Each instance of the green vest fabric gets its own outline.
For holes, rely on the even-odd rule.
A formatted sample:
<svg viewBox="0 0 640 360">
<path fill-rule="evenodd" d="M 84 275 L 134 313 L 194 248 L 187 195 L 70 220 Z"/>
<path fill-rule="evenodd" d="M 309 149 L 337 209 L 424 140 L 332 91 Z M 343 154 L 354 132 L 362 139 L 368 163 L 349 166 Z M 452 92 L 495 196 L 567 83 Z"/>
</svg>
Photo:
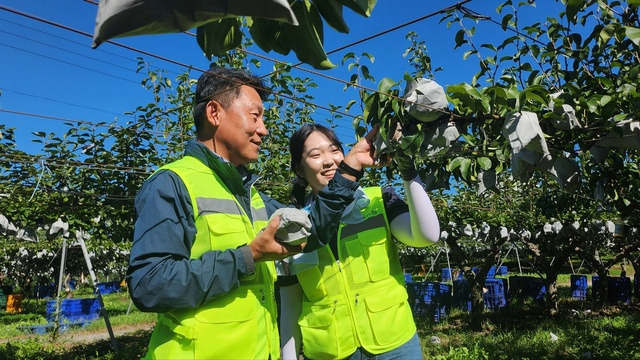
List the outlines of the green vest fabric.
<svg viewBox="0 0 640 360">
<path fill-rule="evenodd" d="M 371 201 L 367 207 L 362 210 L 364 221 L 358 224 L 341 224 L 338 231 L 338 260 L 334 256 L 328 245 L 318 250 L 319 266 L 301 272 L 297 275 L 304 292 L 301 316 L 298 321 L 301 329 L 305 356 L 314 359 L 340 359 L 348 356 L 361 347 L 374 354 L 387 352 L 407 342 L 415 334 L 416 329 L 411 310 L 408 303 L 402 268 L 399 261 L 396 248 L 391 236 L 380 187 L 373 187 L 363 189 Z"/>
<path fill-rule="evenodd" d="M 212 300 L 197 309 L 180 309 L 158 315 L 158 322 L 153 332 L 146 358 L 173 359 L 257 359 L 280 359 L 279 340 L 276 317 L 277 311 L 274 295 L 275 268 L 273 262 L 257 262 L 255 273 L 241 279 L 239 287 L 220 297 Z M 183 180 L 193 204 L 195 224 L 197 231 L 191 251 L 191 259 L 197 259 L 206 251 L 233 249 L 251 242 L 268 221 L 265 205 L 257 191 L 251 188 L 251 208 L 253 223 L 235 197 L 212 170 L 194 157 L 187 156 L 161 168 L 173 171 Z"/>
</svg>

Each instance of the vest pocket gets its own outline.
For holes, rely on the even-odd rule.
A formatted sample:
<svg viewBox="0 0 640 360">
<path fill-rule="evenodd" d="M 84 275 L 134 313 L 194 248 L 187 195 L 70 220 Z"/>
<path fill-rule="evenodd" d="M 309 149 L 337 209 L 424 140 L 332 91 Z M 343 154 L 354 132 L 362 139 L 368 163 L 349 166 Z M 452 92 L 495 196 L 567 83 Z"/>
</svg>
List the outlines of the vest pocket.
<svg viewBox="0 0 640 360">
<path fill-rule="evenodd" d="M 382 280 L 388 277 L 390 273 L 388 249 L 387 248 L 387 233 L 385 228 L 375 228 L 359 233 L 356 240 L 348 241 L 345 243 L 351 268 L 352 277 L 355 284 L 369 281 L 374 282 Z"/>
<path fill-rule="evenodd" d="M 374 339 L 377 345 L 382 346 L 394 343 L 407 334 L 407 331 L 415 332 L 415 327 L 411 311 L 406 300 L 408 298 L 407 293 L 404 288 L 398 285 L 395 285 L 386 289 L 382 289 L 371 294 L 364 299 L 367 309 L 367 315 L 369 318 Z"/>
<path fill-rule="evenodd" d="M 257 315 L 259 303 L 253 294 L 249 292 L 244 299 L 239 296 L 225 296 L 206 305 L 207 309 L 197 312 L 194 317 L 197 336 L 195 343 L 195 359 L 224 359 L 255 358 L 258 345 L 258 326 Z M 264 329 L 261 335 L 265 336 Z"/>
<path fill-rule="evenodd" d="M 338 356 L 338 339 L 336 325 L 334 321 L 334 313 L 335 309 L 333 304 L 309 306 L 307 303 L 303 303 L 302 314 L 298 321 L 301 331 L 304 344 L 304 351 L 306 356 L 314 359 L 335 358 Z"/>
<path fill-rule="evenodd" d="M 207 226 L 212 238 L 212 245 L 214 250 L 217 249 L 222 250 L 239 246 L 250 242 L 254 237 L 249 235 L 252 230 L 247 229 L 247 224 L 245 224 L 241 217 L 227 214 L 206 215 Z"/>
<path fill-rule="evenodd" d="M 318 266 L 314 267 L 303 271 L 297 274 L 300 284 L 305 294 L 310 301 L 318 301 L 324 298 L 328 294 L 324 286 L 322 275 Z"/>
</svg>

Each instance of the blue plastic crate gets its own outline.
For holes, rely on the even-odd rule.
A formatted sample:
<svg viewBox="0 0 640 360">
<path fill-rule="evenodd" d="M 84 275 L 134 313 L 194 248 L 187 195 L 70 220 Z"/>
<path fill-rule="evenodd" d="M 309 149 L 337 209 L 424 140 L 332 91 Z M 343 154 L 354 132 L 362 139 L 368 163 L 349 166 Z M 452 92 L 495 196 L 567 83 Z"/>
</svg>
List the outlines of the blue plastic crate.
<svg viewBox="0 0 640 360">
<path fill-rule="evenodd" d="M 608 285 L 608 294 L 607 301 L 611 304 L 629 304 L 631 300 L 631 279 L 627 277 L 607 277 Z M 599 276 L 593 274 L 592 279 L 592 289 L 593 297 L 597 298 L 602 290 Z"/>
<path fill-rule="evenodd" d="M 413 282 L 407 284 L 408 300 L 413 312 L 414 317 L 430 317 L 433 321 L 438 322 L 445 318 L 451 303 L 451 285 L 437 282 Z"/>
<path fill-rule="evenodd" d="M 99 318 L 100 314 L 100 305 L 97 298 L 84 298 L 82 299 L 63 299 L 60 303 L 60 312 L 59 316 L 63 321 L 74 322 L 81 322 L 95 320 Z M 46 319 L 50 322 L 55 320 L 56 300 L 51 300 L 46 303 Z"/>
<path fill-rule="evenodd" d="M 51 284 L 38 284 L 34 286 L 33 291 L 33 296 L 36 298 L 50 298 L 54 297 L 57 290 L 57 288 L 54 283 L 49 283 Z"/>
<path fill-rule="evenodd" d="M 631 279 L 628 277 L 609 277 L 609 299 L 611 303 L 616 304 L 630 304 L 631 300 L 632 291 L 631 286 Z"/>
<path fill-rule="evenodd" d="M 491 266 L 487 274 L 486 278 L 489 279 L 495 278 L 498 275 L 507 275 L 508 271 L 507 266 Z M 480 268 L 476 267 L 472 267 L 472 271 L 477 274 Z"/>
<path fill-rule="evenodd" d="M 444 282 L 448 282 L 453 280 L 457 280 L 464 279 L 464 274 L 462 270 L 451 268 L 442 268 L 441 271 L 441 281 Z"/>
<path fill-rule="evenodd" d="M 506 279 L 486 279 L 485 281 L 483 295 L 483 300 L 486 308 L 493 311 L 499 310 L 507 306 L 507 302 L 506 298 L 507 290 Z"/>
<path fill-rule="evenodd" d="M 452 307 L 459 308 L 470 312 L 472 304 L 471 299 L 471 286 L 467 279 L 463 279 L 459 280 L 454 280 L 453 284 Z"/>
<path fill-rule="evenodd" d="M 412 274 L 408 273 L 404 273 L 405 284 L 406 283 L 411 283 L 413 281 L 412 276 Z"/>
<path fill-rule="evenodd" d="M 587 275 L 574 275 L 576 274 L 570 276 L 571 286 L 571 290 L 572 298 L 579 300 L 586 300 L 588 287 L 587 279 Z"/>
<path fill-rule="evenodd" d="M 504 275 L 502 276 L 508 275 L 508 270 L 507 266 L 501 265 L 503 266 L 500 266 L 496 267 L 495 274 L 498 275 Z"/>
<path fill-rule="evenodd" d="M 120 291 L 120 281 L 112 281 L 110 282 L 106 282 L 95 284 L 102 295 L 108 294 Z M 94 293 L 96 293 L 95 291 L 94 289 Z"/>
<path fill-rule="evenodd" d="M 544 302 L 546 294 L 546 279 L 532 276 L 514 276 L 509 276 L 509 296 L 514 299 L 523 299 L 530 298 L 539 302 Z"/>
<path fill-rule="evenodd" d="M 483 296 L 483 301 L 485 306 L 488 310 L 495 311 L 501 310 L 503 308 L 507 306 L 507 301 L 505 297 L 504 296 L 496 295 L 489 295 L 488 293 L 484 293 Z"/>
</svg>

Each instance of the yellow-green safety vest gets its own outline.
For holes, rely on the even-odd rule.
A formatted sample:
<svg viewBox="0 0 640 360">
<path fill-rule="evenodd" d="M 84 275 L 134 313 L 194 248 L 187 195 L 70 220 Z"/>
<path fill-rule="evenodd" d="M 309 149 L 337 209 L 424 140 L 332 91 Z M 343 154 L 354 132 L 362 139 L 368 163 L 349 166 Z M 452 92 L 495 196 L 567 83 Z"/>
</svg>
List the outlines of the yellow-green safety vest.
<svg viewBox="0 0 640 360">
<path fill-rule="evenodd" d="M 158 314 L 158 321 L 151 338 L 146 358 L 171 359 L 280 359 L 279 338 L 276 316 L 277 310 L 274 295 L 275 268 L 273 262 L 258 262 L 255 273 L 241 279 L 238 288 L 195 309 L 182 309 Z M 192 259 L 200 258 L 203 253 L 212 250 L 234 249 L 250 242 L 269 221 L 264 202 L 256 190 L 251 188 L 251 208 L 253 223 L 242 207 L 217 174 L 195 157 L 187 156 L 160 168 L 173 171 L 182 179 L 188 191 L 193 207 L 195 224 L 197 231 L 190 255 Z"/>
<path fill-rule="evenodd" d="M 319 266 L 300 272 L 297 276 L 304 292 L 301 316 L 298 320 L 302 334 L 303 349 L 306 356 L 313 359 L 338 359 L 348 357 L 360 346 L 374 355 L 387 352 L 409 341 L 417 331 L 408 300 L 402 268 L 399 261 L 396 247 L 391 236 L 380 187 L 364 188 L 365 194 L 371 199 L 370 203 L 362 212 L 365 221 L 357 224 L 340 224 L 338 232 L 338 260 L 334 256 L 328 245 L 318 250 Z"/>
</svg>

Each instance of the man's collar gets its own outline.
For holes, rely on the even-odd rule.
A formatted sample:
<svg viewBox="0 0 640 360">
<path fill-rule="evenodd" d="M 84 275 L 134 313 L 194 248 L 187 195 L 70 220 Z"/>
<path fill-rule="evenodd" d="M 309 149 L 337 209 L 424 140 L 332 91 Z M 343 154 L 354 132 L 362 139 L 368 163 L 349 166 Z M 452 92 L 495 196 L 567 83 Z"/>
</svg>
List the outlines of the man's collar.
<svg viewBox="0 0 640 360">
<path fill-rule="evenodd" d="M 253 183 L 259 178 L 242 165 L 238 166 L 233 165 L 227 160 L 203 144 L 194 140 L 188 142 L 185 152 L 185 155 L 193 156 L 199 159 L 210 167 L 215 169 L 220 167 L 222 165 L 228 165 L 226 167 L 235 169 L 242 180 L 243 184 Z"/>
</svg>

